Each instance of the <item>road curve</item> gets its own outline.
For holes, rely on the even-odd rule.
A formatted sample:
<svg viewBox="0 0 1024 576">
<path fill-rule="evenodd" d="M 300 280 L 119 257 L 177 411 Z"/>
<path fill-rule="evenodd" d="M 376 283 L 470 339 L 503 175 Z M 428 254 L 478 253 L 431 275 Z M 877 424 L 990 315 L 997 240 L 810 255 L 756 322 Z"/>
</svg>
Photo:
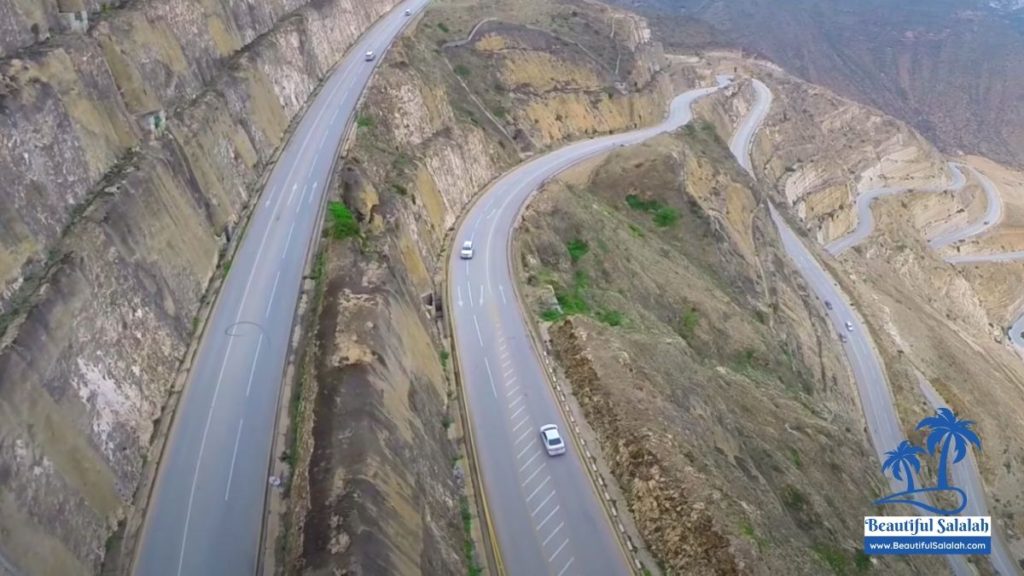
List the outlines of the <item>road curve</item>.
<svg viewBox="0 0 1024 576">
<path fill-rule="evenodd" d="M 986 212 L 974 222 L 962 228 L 949 230 L 936 235 L 929 240 L 929 245 L 934 251 L 957 243 L 985 232 L 1001 221 L 1003 212 L 1003 203 L 997 188 L 992 181 L 973 167 L 962 165 L 954 165 L 960 168 L 966 168 L 980 184 L 986 196 Z"/>
<path fill-rule="evenodd" d="M 448 299 L 454 327 L 454 339 L 484 489 L 504 566 L 511 576 L 623 575 L 633 573 L 573 442 L 565 456 L 548 457 L 540 444 L 539 426 L 556 423 L 564 435 L 569 432 L 529 333 L 511 265 L 511 244 L 518 217 L 532 194 L 549 178 L 583 160 L 676 129 L 691 120 L 690 106 L 695 100 L 718 89 L 711 87 L 689 91 L 672 101 L 667 119 L 655 127 L 578 142 L 527 162 L 501 177 L 474 203 L 453 237 L 454 248 L 449 267 Z M 464 240 L 473 240 L 476 255 L 470 260 L 460 260 L 458 248 Z"/>
<path fill-rule="evenodd" d="M 857 223 L 855 229 L 847 235 L 837 239 L 826 245 L 825 249 L 834 256 L 842 253 L 863 241 L 873 232 L 875 224 L 871 204 L 878 198 L 900 194 L 913 190 L 917 190 L 925 192 L 938 192 L 946 190 L 961 190 L 967 181 L 958 164 L 948 162 L 947 166 L 952 179 L 948 183 L 919 188 L 880 187 L 859 194 L 856 200 Z"/>
<path fill-rule="evenodd" d="M 318 229 L 324 194 L 337 151 L 376 62 L 365 62 L 362 56 L 367 49 L 382 53 L 410 19 L 402 10 L 420 11 L 428 0 L 407 0 L 375 24 L 349 50 L 308 108 L 272 171 L 230 268 L 202 339 L 162 459 L 133 565 L 134 572 L 141 575 L 251 575 L 256 567 L 274 424 L 287 350 L 305 263 Z"/>
<path fill-rule="evenodd" d="M 837 333 L 848 333 L 848 341 L 842 345 L 856 380 L 869 436 L 880 463 L 884 460 L 884 451 L 896 446 L 905 439 L 881 361 L 863 321 L 855 312 L 849 300 L 771 203 L 770 214 L 778 230 L 785 251 L 812 292 L 820 299 L 833 303 L 833 310 L 822 307 Z M 980 476 L 961 473 L 957 483 L 967 494 L 974 513 L 988 515 Z M 990 558 L 994 568 L 1004 576 L 1017 575 L 1011 555 L 997 532 L 993 538 L 993 551 Z M 975 574 L 964 556 L 950 555 L 947 558 L 954 573 L 963 576 Z M 748 154 L 752 137 L 743 134 L 740 146 L 731 149 L 742 165 L 750 171 L 750 162 L 743 163 L 740 159 Z M 754 132 L 766 115 L 765 111 L 755 104 L 749 116 L 760 116 Z M 904 489 L 902 485 L 890 478 L 889 482 L 894 491 Z M 848 321 L 853 324 L 853 332 L 848 332 L 843 324 Z M 928 395 L 929 400 L 935 402 L 940 400 Z"/>
</svg>

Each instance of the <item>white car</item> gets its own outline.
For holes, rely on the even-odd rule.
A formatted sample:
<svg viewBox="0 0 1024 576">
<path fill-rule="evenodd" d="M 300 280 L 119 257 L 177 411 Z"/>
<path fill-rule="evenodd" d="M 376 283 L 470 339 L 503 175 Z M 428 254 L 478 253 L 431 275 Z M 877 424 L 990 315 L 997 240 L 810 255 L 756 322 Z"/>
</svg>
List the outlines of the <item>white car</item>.
<svg viewBox="0 0 1024 576">
<path fill-rule="evenodd" d="M 854 330 L 854 326 L 851 321 L 846 321 L 845 324 L 846 329 L 851 332 Z"/>
<path fill-rule="evenodd" d="M 474 250 L 472 242 L 468 240 L 464 242 L 460 251 L 460 255 L 462 259 L 469 259 L 473 258 Z"/>
<path fill-rule="evenodd" d="M 540 434 L 542 441 L 547 452 L 550 456 L 554 456 L 564 454 L 566 450 L 565 443 L 560 435 L 556 425 L 551 424 L 540 427 Z"/>
<path fill-rule="evenodd" d="M 406 16 L 410 16 L 411 14 L 411 10 L 407 9 L 404 11 L 404 15 Z"/>
<path fill-rule="evenodd" d="M 364 57 L 365 61 L 371 61 L 375 59 L 375 53 L 372 51 L 367 51 Z"/>
</svg>

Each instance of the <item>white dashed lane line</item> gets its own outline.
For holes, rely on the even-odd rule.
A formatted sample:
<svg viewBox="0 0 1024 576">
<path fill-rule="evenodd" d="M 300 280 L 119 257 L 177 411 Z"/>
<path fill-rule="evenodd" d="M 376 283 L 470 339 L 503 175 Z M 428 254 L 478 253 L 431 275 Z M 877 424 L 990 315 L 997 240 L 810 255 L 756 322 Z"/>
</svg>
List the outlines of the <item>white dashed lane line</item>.
<svg viewBox="0 0 1024 576">
<path fill-rule="evenodd" d="M 527 445 L 517 456 L 517 460 L 519 459 L 529 451 L 532 446 L 531 445 Z"/>
<path fill-rule="evenodd" d="M 555 491 L 553 489 L 550 494 L 531 512 L 531 517 L 535 517 L 537 513 L 541 511 L 544 507 L 555 495 Z M 558 510 L 558 505 L 556 505 L 555 510 Z"/>
<path fill-rule="evenodd" d="M 519 415 L 519 414 L 525 410 L 525 406 L 523 406 L 515 410 L 517 411 L 513 413 L 512 418 L 514 418 Z"/>
<path fill-rule="evenodd" d="M 566 571 L 573 562 L 575 557 L 571 557 L 569 560 L 558 574 L 557 576 L 563 576 Z"/>
<path fill-rule="evenodd" d="M 528 503 L 550 480 L 551 476 L 547 476 L 534 490 L 527 498 Z"/>
<path fill-rule="evenodd" d="M 559 510 L 561 505 L 556 505 L 551 511 L 537 526 L 538 532 Z M 554 492 L 551 494 L 554 495 Z"/>
<path fill-rule="evenodd" d="M 529 483 L 536 475 L 540 473 L 544 468 L 543 464 L 537 468 L 524 482 L 524 485 L 529 484 Z"/>
<path fill-rule="evenodd" d="M 553 561 L 557 556 L 565 547 L 568 543 L 568 539 L 566 539 L 556 550 L 549 558 L 549 562 Z"/>
<path fill-rule="evenodd" d="M 521 467 L 519 471 L 520 473 L 524 472 L 541 453 L 542 452 L 538 451 Z"/>
<path fill-rule="evenodd" d="M 554 529 L 546 538 L 542 543 L 542 546 L 546 546 L 551 539 L 557 534 L 564 525 L 564 521 L 554 528 Z"/>
<path fill-rule="evenodd" d="M 522 421 L 513 428 L 513 432 L 515 432 L 519 430 L 529 419 L 529 417 L 525 417 Z"/>
<path fill-rule="evenodd" d="M 519 396 L 509 404 L 509 408 L 513 407 L 524 399 L 524 396 Z"/>
<path fill-rule="evenodd" d="M 510 389 L 506 396 L 507 397 L 508 397 L 512 396 L 515 392 L 519 390 L 519 387 L 517 386 L 511 389 Z"/>
<path fill-rule="evenodd" d="M 520 436 L 516 441 L 515 444 L 517 446 L 525 439 L 530 435 L 532 431 L 528 429 L 527 428 Z"/>
</svg>

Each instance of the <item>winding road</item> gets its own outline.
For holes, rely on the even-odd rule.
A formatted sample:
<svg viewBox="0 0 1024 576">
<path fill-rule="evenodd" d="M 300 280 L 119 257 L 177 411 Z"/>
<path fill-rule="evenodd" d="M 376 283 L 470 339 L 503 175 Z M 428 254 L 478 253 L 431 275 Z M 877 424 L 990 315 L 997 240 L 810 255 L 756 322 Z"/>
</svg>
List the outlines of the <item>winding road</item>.
<svg viewBox="0 0 1024 576">
<path fill-rule="evenodd" d="M 277 160 L 239 246 L 204 333 L 164 451 L 133 564 L 134 573 L 142 575 L 251 575 L 256 569 L 274 426 L 284 367 L 304 268 L 320 224 L 324 195 L 339 146 L 350 125 L 360 96 L 377 62 L 364 62 L 363 53 L 370 49 L 382 54 L 410 20 L 402 11 L 420 12 L 428 0 L 407 0 L 372 26 L 353 46 L 322 86 Z"/>
<path fill-rule="evenodd" d="M 574 443 L 569 442 L 565 456 L 548 457 L 539 439 L 539 426 L 556 423 L 564 436 L 569 432 L 537 350 L 532 341 L 516 287 L 511 259 L 511 245 L 517 221 L 528 200 L 549 178 L 586 159 L 674 130 L 690 121 L 693 101 L 717 90 L 718 86 L 687 91 L 672 101 L 668 117 L 658 125 L 644 129 L 577 142 L 518 166 L 487 189 L 465 216 L 452 239 L 457 248 L 465 239 L 474 241 L 475 257 L 464 261 L 454 249 L 449 266 L 448 301 L 453 320 L 457 359 L 466 397 L 475 450 L 481 472 L 489 514 L 495 528 L 502 564 L 512 576 L 621 575 L 633 573 Z M 720 76 L 719 87 L 728 81 Z"/>
<path fill-rule="evenodd" d="M 845 322 L 850 321 L 854 327 L 843 347 L 856 381 L 869 437 L 881 464 L 886 449 L 891 449 L 905 439 L 882 363 L 864 322 L 853 308 L 848 297 L 823 268 L 773 205 L 769 205 L 771 217 L 776 225 L 785 250 L 810 289 L 819 299 L 833 303 L 833 310 L 823 309 L 837 333 L 846 333 Z M 758 98 L 749 114 L 741 122 L 730 143 L 730 149 L 742 166 L 756 178 L 749 159 L 752 137 L 767 115 L 770 99 L 762 97 L 762 91 L 757 89 Z M 954 474 L 960 488 L 967 493 L 971 514 L 988 515 L 981 479 L 972 456 L 969 467 L 960 467 Z M 992 552 L 988 558 L 999 574 L 1009 576 L 1020 574 L 999 533 L 994 530 Z M 954 574 L 966 576 L 974 573 L 965 556 L 948 555 L 948 559 Z M 921 387 L 935 407 L 945 405 L 925 380 Z M 951 165 L 954 175 L 953 184 L 963 185 L 960 169 Z M 891 477 L 889 481 L 895 493 L 904 488 Z M 873 226 L 873 220 L 860 219 L 872 223 L 860 239 L 866 238 Z M 858 211 L 862 216 L 861 203 L 858 199 Z M 982 231 L 990 227 L 991 223 L 982 225 Z M 950 233 L 947 238 L 957 238 L 957 234 Z M 862 204 L 869 208 L 870 200 Z"/>
</svg>

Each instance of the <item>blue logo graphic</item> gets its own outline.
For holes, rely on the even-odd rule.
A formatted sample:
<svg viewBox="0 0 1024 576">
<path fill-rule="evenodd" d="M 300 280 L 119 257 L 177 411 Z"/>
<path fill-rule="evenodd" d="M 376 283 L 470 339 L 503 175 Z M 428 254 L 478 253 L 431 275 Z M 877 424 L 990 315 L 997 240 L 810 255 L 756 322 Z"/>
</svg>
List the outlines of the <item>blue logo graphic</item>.
<svg viewBox="0 0 1024 576">
<path fill-rule="evenodd" d="M 907 504 L 934 514 L 947 515 L 957 514 L 967 506 L 967 494 L 950 483 L 950 465 L 965 460 L 970 443 L 981 449 L 981 441 L 972 428 L 974 421 L 959 419 L 949 408 L 939 408 L 934 416 L 926 417 L 919 422 L 916 429 L 929 429 L 926 441 L 927 451 L 904 440 L 896 448 L 885 453 L 886 458 L 882 466 L 883 474 L 889 472 L 898 481 L 906 481 L 906 490 L 886 496 L 875 501 L 876 505 L 889 504 Z M 934 456 L 938 450 L 939 456 L 936 487 L 915 487 L 914 474 L 920 472 L 921 465 L 919 455 L 929 454 Z M 954 495 L 958 506 L 951 509 L 937 507 L 929 501 L 929 496 Z"/>
</svg>

